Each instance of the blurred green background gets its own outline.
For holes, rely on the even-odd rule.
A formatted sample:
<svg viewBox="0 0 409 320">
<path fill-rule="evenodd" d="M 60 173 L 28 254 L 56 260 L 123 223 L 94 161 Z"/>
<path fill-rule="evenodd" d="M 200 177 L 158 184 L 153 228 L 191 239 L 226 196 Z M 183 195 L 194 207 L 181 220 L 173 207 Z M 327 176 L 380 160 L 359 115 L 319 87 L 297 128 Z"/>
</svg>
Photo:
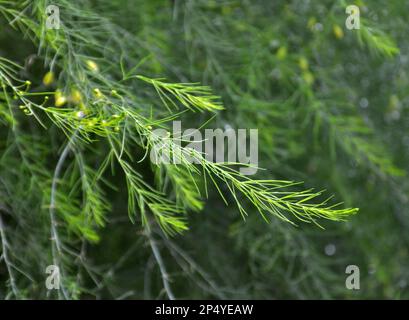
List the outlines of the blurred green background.
<svg viewBox="0 0 409 320">
<path fill-rule="evenodd" d="M 211 127 L 255 128 L 259 130 L 259 166 L 263 169 L 253 178 L 302 181 L 305 188 L 323 189 L 346 207 L 358 207 L 361 211 L 344 222 L 320 221 L 324 229 L 300 222 L 295 227 L 272 216 L 268 224 L 249 206 L 249 214 L 244 221 L 233 204 L 227 207 L 214 189 L 201 211 L 187 214 L 189 230 L 180 235 L 168 238 L 158 231 L 156 240 L 169 274 L 172 289 L 177 299 L 218 298 L 265 299 L 409 299 L 409 243 L 408 180 L 405 172 L 409 169 L 409 77 L 408 1 L 366 1 L 210 0 L 136 1 L 115 0 L 89 1 L 52 1 L 60 7 L 63 26 L 70 24 L 72 36 L 87 37 L 90 47 L 77 45 L 78 52 L 96 57 L 101 69 L 114 79 L 120 65 L 108 65 L 106 60 L 124 58 L 131 62 L 143 61 L 138 71 L 151 77 L 163 77 L 172 82 L 198 82 L 210 86 L 215 94 L 221 97 L 225 110 L 219 112 L 211 123 Z M 104 177 L 118 189 L 106 188 L 105 197 L 112 207 L 107 214 L 105 227 L 98 230 L 100 242 L 87 245 L 84 267 L 69 267 L 67 272 L 73 274 L 76 298 L 130 298 L 145 299 L 166 298 L 160 272 L 145 237 L 140 220 L 132 225 L 127 215 L 126 185 L 118 174 Z M 23 220 L 30 214 L 5 215 L 17 282 L 23 297 L 35 298 L 54 297 L 43 288 L 44 269 L 49 260 L 45 216 L 33 211 L 28 221 Z M 10 26 L 5 1 L 1 1 L 0 55 L 24 66 L 32 54 L 38 61 L 23 76 L 39 83 L 50 65 L 49 52 L 38 41 L 30 42 L 30 34 Z M 24 193 L 25 182 L 9 177 L 10 164 L 2 161 L 0 178 L 16 187 L 8 193 L 0 185 L 0 200 L 17 211 L 28 212 L 38 200 Z M 63 136 L 54 129 L 29 131 L 31 118 L 22 129 L 37 135 L 55 154 L 45 162 L 52 173 Z M 345 285 L 347 265 L 357 265 L 360 271 L 360 290 L 348 290 Z M 345 25 L 347 6 L 353 4 L 360 8 L 360 29 L 348 30 Z M 10 297 L 10 281 L 4 260 L 0 259 L 0 297 Z M 192 113 L 182 117 L 185 128 L 199 126 L 212 116 L 207 113 Z M 7 124 L 0 123 L 0 155 L 4 153 L 11 138 Z M 135 90 L 148 107 L 161 102 L 138 85 Z M 64 85 L 70 82 L 69 60 L 62 64 L 58 81 Z M 80 248 L 79 240 L 73 236 L 67 236 L 68 248 Z M 91 39 L 106 46 L 106 52 L 92 47 Z M 149 176 L 149 165 L 141 163 L 137 169 Z M 119 29 L 112 35 L 104 21 L 108 21 Z M 29 248 L 26 242 L 27 229 L 33 231 Z M 71 13 L 77 20 L 64 21 Z M 31 173 L 21 173 L 29 182 Z M 94 150 L 86 151 L 92 159 Z M 222 191 L 230 198 L 225 187 Z M 45 6 L 47 1 L 37 1 Z"/>
</svg>

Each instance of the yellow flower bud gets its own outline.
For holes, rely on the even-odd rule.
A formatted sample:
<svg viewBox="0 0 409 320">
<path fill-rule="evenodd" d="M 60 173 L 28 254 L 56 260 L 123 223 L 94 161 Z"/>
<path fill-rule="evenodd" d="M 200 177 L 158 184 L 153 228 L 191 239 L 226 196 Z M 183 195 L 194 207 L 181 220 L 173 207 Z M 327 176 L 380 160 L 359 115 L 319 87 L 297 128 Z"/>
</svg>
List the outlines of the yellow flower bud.
<svg viewBox="0 0 409 320">
<path fill-rule="evenodd" d="M 94 95 L 96 96 L 94 97 L 101 98 L 103 96 L 102 92 L 97 88 L 96 87 L 93 91 Z"/>
<path fill-rule="evenodd" d="M 92 72 L 97 72 L 99 71 L 99 67 L 98 66 L 94 61 L 90 60 L 86 60 L 86 64 L 89 70 L 94 71 Z"/>
<path fill-rule="evenodd" d="M 50 71 L 46 73 L 43 78 L 43 84 L 46 86 L 51 86 L 55 79 L 54 74 L 54 73 Z"/>
<path fill-rule="evenodd" d="M 57 90 L 55 93 L 55 105 L 56 107 L 60 107 L 64 105 L 67 101 L 67 98 L 60 92 L 62 91 Z"/>
<path fill-rule="evenodd" d="M 337 39 L 340 39 L 344 37 L 344 33 L 341 27 L 337 25 L 334 25 L 333 30 L 334 34 Z"/>
<path fill-rule="evenodd" d="M 71 101 L 75 104 L 80 104 L 82 101 L 82 95 L 80 91 L 76 89 L 72 89 L 71 92 Z"/>
<path fill-rule="evenodd" d="M 308 72 L 304 72 L 302 76 L 304 80 L 308 85 L 312 85 L 313 84 L 315 80 L 313 74 L 307 71 Z"/>
<path fill-rule="evenodd" d="M 287 54 L 287 48 L 285 47 L 280 47 L 278 50 L 276 55 L 279 60 L 284 60 L 286 58 Z"/>
<path fill-rule="evenodd" d="M 314 17 L 310 17 L 307 23 L 308 28 L 312 30 L 315 25 L 316 25 L 317 21 L 318 20 Z"/>
<path fill-rule="evenodd" d="M 304 57 L 301 57 L 299 60 L 299 68 L 300 66 L 301 70 L 306 71 L 308 70 L 309 66 L 308 60 Z"/>
</svg>

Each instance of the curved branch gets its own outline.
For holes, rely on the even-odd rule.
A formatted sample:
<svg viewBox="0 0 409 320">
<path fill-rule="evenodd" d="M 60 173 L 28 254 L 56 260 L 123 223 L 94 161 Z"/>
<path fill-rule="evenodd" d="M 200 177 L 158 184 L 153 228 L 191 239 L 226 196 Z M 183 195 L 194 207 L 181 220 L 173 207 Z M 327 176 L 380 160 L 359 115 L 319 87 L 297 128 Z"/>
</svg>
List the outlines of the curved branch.
<svg viewBox="0 0 409 320">
<path fill-rule="evenodd" d="M 55 212 L 56 204 L 56 195 L 58 180 L 60 176 L 64 163 L 68 155 L 71 148 L 71 145 L 75 137 L 76 133 L 74 133 L 63 150 L 55 168 L 51 189 L 50 204 L 49 212 L 50 222 L 50 226 L 51 240 L 53 244 L 52 249 L 53 263 L 58 267 L 62 276 L 62 269 L 60 266 L 60 257 L 62 250 L 62 245 L 58 235 L 57 226 L 57 221 Z M 61 283 L 61 288 L 65 299 L 68 299 L 68 295 L 63 285 Z"/>
<path fill-rule="evenodd" d="M 9 244 L 6 237 L 5 231 L 5 227 L 1 214 L 0 215 L 0 236 L 2 244 L 2 256 L 4 260 L 9 276 L 10 281 L 10 285 L 13 293 L 16 298 L 18 297 L 18 290 L 15 279 L 13 271 L 13 265 L 11 261 L 10 260 L 8 253 Z M 3 207 L 1 205 L 0 210 L 3 210 Z"/>
<path fill-rule="evenodd" d="M 167 272 L 166 267 L 164 263 L 158 247 L 156 242 L 153 237 L 151 230 L 151 224 L 150 219 L 147 219 L 147 223 L 146 234 L 148 238 L 154 257 L 159 267 L 160 272 L 161 274 L 163 285 L 169 299 L 170 300 L 175 300 L 175 297 L 170 286 L 169 280 L 169 276 Z"/>
</svg>

